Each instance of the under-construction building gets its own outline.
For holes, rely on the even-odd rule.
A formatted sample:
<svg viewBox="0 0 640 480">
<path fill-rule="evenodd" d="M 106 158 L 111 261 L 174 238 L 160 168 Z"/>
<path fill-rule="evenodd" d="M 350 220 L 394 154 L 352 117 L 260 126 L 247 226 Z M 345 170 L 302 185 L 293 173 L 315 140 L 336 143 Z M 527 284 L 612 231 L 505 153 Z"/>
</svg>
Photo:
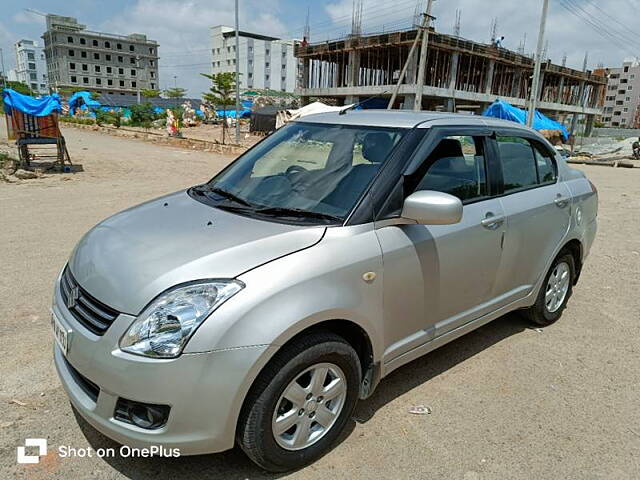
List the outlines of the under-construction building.
<svg viewBox="0 0 640 480">
<path fill-rule="evenodd" d="M 530 95 L 534 64 L 533 58 L 509 50 L 467 40 L 454 36 L 438 33 L 430 28 L 424 78 L 418 79 L 418 63 L 422 53 L 419 45 L 409 61 L 406 74 L 399 88 L 398 96 L 394 108 L 414 108 L 417 80 L 423 83 L 422 110 L 480 111 L 498 98 L 525 109 Z M 390 98 L 418 33 L 417 28 L 400 31 L 366 35 L 352 35 L 342 39 L 312 44 L 299 44 L 294 54 L 302 60 L 303 69 L 298 92 L 304 104 L 312 97 L 320 99 L 333 99 L 339 104 L 350 104 L 371 97 Z M 606 87 L 606 79 L 589 71 L 581 71 L 553 64 L 548 60 L 542 66 L 537 108 L 560 120 L 571 114 L 574 119 L 573 126 L 580 115 L 585 115 L 587 135 L 592 128 L 594 117 L 603 114 L 600 103 L 601 93 Z"/>
</svg>

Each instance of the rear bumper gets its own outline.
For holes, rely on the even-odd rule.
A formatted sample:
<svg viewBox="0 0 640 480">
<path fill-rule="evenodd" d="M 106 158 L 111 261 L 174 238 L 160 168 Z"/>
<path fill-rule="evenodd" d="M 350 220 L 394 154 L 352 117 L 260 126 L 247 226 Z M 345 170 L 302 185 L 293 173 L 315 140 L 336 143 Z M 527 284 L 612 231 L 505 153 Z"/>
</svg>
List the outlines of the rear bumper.
<svg viewBox="0 0 640 480">
<path fill-rule="evenodd" d="M 53 312 L 63 324 L 71 330 L 68 352 L 66 358 L 58 345 L 54 345 L 54 361 L 62 384 L 72 404 L 83 418 L 96 429 L 117 442 L 139 448 L 155 446 L 179 449 L 181 455 L 220 452 L 233 447 L 237 420 L 245 395 L 262 365 L 262 358 L 268 358 L 275 347 L 257 346 L 193 354 L 184 354 L 175 359 L 159 360 L 128 354 L 118 349 L 117 342 L 134 318 L 121 314 L 103 336 L 96 336 L 77 322 L 61 302 L 59 291 L 57 286 L 54 296 Z M 167 405 L 171 407 L 166 425 L 154 430 L 144 429 L 114 418 L 115 408 L 118 398 L 153 404 Z M 94 396 L 82 377 L 99 390 Z"/>
</svg>

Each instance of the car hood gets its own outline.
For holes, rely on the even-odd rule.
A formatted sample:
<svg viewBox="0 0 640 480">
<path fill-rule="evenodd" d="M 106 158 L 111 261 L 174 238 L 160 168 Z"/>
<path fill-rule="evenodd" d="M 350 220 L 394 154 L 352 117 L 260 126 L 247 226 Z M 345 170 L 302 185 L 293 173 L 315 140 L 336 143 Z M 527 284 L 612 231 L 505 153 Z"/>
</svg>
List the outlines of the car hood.
<svg viewBox="0 0 640 480">
<path fill-rule="evenodd" d="M 140 205 L 116 214 L 97 225 L 83 237 L 73 251 L 69 264 L 71 272 L 81 287 L 98 300 L 121 312 L 136 315 L 157 295 L 176 284 L 200 279 L 221 278 L 233 278 L 255 267 L 280 257 L 311 246 L 320 241 L 327 227 L 295 226 L 253 219 L 218 209 L 198 202 L 182 191 Z"/>
</svg>

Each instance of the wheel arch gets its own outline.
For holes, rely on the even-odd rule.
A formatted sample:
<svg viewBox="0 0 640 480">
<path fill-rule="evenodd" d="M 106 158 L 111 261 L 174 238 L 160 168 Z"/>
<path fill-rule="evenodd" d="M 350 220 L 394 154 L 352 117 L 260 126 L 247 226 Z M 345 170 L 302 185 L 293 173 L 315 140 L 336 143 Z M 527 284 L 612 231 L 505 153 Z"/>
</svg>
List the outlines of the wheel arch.
<svg viewBox="0 0 640 480">
<path fill-rule="evenodd" d="M 583 245 L 579 240 L 574 238 L 565 243 L 560 251 L 566 250 L 570 252 L 574 259 L 575 275 L 573 285 L 577 284 L 582 269 L 583 259 Z"/>
</svg>

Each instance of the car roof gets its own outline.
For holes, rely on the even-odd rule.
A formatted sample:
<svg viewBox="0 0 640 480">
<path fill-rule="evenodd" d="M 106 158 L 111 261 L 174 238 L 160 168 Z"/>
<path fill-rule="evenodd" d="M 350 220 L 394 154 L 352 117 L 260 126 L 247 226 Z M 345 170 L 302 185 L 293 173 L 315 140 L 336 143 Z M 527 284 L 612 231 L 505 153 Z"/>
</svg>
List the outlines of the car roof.
<svg viewBox="0 0 640 480">
<path fill-rule="evenodd" d="M 526 126 L 510 121 L 470 114 L 423 111 L 385 110 L 379 110 L 350 110 L 343 114 L 336 112 L 328 112 L 308 115 L 295 120 L 299 122 L 336 124 L 343 125 L 356 125 L 386 127 L 411 128 L 418 126 L 425 128 L 433 125 L 480 126 L 502 128 L 519 128 L 524 130 L 533 131 Z"/>
</svg>

